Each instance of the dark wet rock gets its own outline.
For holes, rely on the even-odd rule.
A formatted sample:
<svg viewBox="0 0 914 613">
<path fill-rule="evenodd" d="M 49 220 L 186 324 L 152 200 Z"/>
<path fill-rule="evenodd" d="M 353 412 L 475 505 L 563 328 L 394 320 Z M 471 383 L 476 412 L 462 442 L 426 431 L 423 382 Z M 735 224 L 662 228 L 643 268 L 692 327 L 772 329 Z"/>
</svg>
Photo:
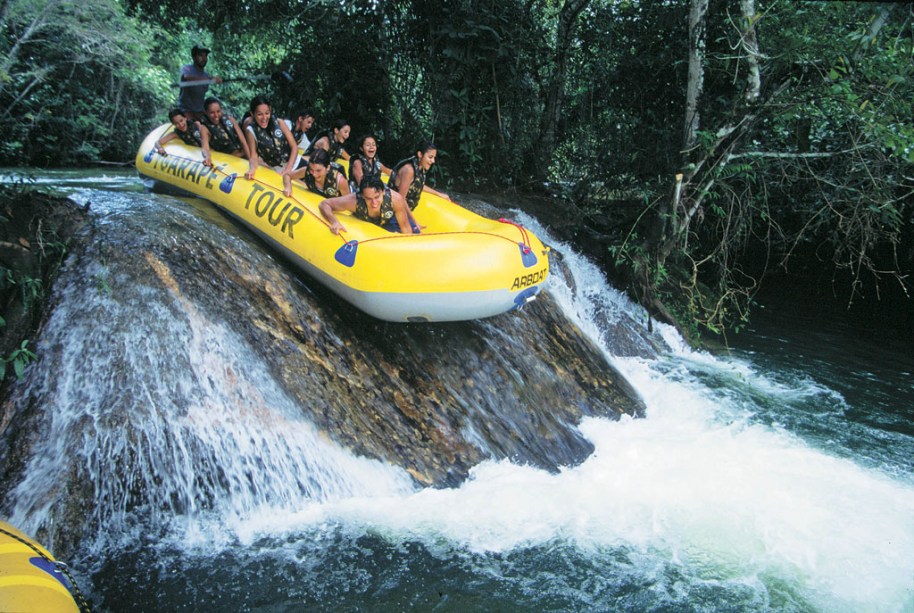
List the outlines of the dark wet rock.
<svg viewBox="0 0 914 613">
<path fill-rule="evenodd" d="M 466 479 L 471 468 L 485 459 L 507 459 L 553 471 L 583 461 L 593 450 L 576 428 L 584 416 L 642 415 L 643 402 L 600 351 L 564 314 L 549 295 L 543 295 L 522 310 L 481 321 L 440 324 L 397 324 L 378 321 L 350 307 L 321 286 L 298 273 L 206 205 L 167 207 L 152 199 L 152 205 L 94 219 L 85 245 L 73 254 L 51 306 L 63 322 L 55 328 L 61 336 L 42 339 L 42 363 L 15 387 L 6 406 L 25 426 L 6 440 L 27 458 L 36 441 L 48 435 L 50 415 L 62 411 L 84 411 L 85 417 L 59 435 L 72 454 L 52 494 L 58 525 L 78 525 L 80 517 L 106 517 L 91 506 L 111 505 L 110 513 L 125 513 L 153 504 L 178 514 L 211 507 L 230 486 L 211 463 L 216 456 L 203 440 L 164 441 L 162 449 L 147 449 L 150 442 L 138 421 L 148 414 L 153 423 L 178 424 L 193 419 L 193 410 L 220 411 L 250 410 L 255 401 L 211 406 L 207 389 L 247 401 L 265 385 L 279 385 L 301 414 L 327 438 L 358 454 L 400 466 L 422 485 L 451 486 Z M 193 359 L 213 341 L 207 331 L 217 327 L 228 329 L 269 373 L 253 375 L 229 361 L 201 366 Z M 179 469 L 167 463 L 179 451 L 200 464 L 195 483 L 184 485 L 192 494 L 155 492 Z M 5 491 L 21 480 L 21 463 L 4 464 Z M 76 357 L 66 357 L 62 343 L 78 344 Z M 63 544 L 79 538 L 76 530 L 55 540 Z M 250 473 L 251 487 L 256 489 L 258 474 Z M 116 489 L 119 501 L 104 498 Z M 123 481 L 117 488 L 101 482 Z"/>
<path fill-rule="evenodd" d="M 0 357 L 6 358 L 36 331 L 45 312 L 45 300 L 72 238 L 81 229 L 87 211 L 69 200 L 47 195 L 18 185 L 0 185 L 0 277 L 0 314 L 4 322 L 0 327 Z"/>
<path fill-rule="evenodd" d="M 38 192 L 23 184 L 0 185 L 0 319 L 0 358 L 4 363 L 4 376 L 0 377 L 0 436 L 5 437 L 10 429 L 19 426 L 15 422 L 17 413 L 7 394 L 7 386 L 16 376 L 16 351 L 24 347 L 31 352 L 35 347 L 33 337 L 39 329 L 46 314 L 47 296 L 73 240 L 78 237 L 86 217 L 88 207 L 79 206 L 70 200 Z M 0 494 L 6 476 L 17 473 L 24 464 L 28 444 L 12 446 L 0 444 Z M 23 432 L 23 441 L 41 436 L 37 430 Z M 22 368 L 32 359 L 27 359 L 17 366 Z"/>
<path fill-rule="evenodd" d="M 583 415 L 639 415 L 644 408 L 638 396 L 588 338 L 566 319 L 547 294 L 521 311 L 481 321 L 444 324 L 398 324 L 378 321 L 358 312 L 305 278 L 305 289 L 285 265 L 253 275 L 235 265 L 242 258 L 228 250 L 201 252 L 195 241 L 179 241 L 167 247 L 151 246 L 169 273 L 157 272 L 171 290 L 189 297 L 217 296 L 219 300 L 200 305 L 233 315 L 233 326 L 259 349 L 288 394 L 298 399 L 303 412 L 334 440 L 359 453 L 405 467 L 420 483 L 449 486 L 465 478 L 469 469 L 482 460 L 507 458 L 553 470 L 582 461 L 593 449 L 575 429 Z"/>
</svg>

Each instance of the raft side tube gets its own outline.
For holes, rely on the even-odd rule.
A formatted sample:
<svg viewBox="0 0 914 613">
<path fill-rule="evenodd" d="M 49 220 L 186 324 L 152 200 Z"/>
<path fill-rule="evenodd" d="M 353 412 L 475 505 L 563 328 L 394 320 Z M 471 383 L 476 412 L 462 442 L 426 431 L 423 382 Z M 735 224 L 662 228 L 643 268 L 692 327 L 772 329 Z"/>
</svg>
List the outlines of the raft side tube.
<svg viewBox="0 0 914 613">
<path fill-rule="evenodd" d="M 487 219 L 433 194 L 424 194 L 414 214 L 419 224 L 427 227 L 417 236 L 395 234 L 345 213 L 337 215 L 347 231 L 334 236 L 319 211 L 321 197 L 296 184 L 291 197 L 283 196 L 280 175 L 267 168 L 258 168 L 253 180 L 244 179 L 248 160 L 213 152 L 213 168 L 203 166 L 201 150 L 174 140 L 166 144 L 167 155 L 145 155 L 153 145 L 157 132 L 152 132 L 137 153 L 137 168 L 141 174 L 208 200 L 261 237 L 301 269 L 363 311 L 386 321 L 451 321 L 487 317 L 517 308 L 517 294 L 536 295 L 528 289 L 541 286 L 549 273 L 548 251 L 535 235 L 513 224 Z"/>
</svg>

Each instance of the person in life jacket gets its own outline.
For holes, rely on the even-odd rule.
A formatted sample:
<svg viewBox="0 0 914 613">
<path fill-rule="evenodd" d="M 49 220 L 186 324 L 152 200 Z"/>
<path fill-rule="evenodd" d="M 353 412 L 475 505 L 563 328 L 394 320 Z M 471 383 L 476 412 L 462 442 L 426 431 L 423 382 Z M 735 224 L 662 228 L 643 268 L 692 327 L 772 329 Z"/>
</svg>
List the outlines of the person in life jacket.
<svg viewBox="0 0 914 613">
<path fill-rule="evenodd" d="M 420 197 L 423 192 L 431 193 L 445 199 L 450 200 L 449 196 L 432 188 L 426 184 L 427 176 L 429 171 L 436 161 L 437 148 L 434 143 L 427 142 L 417 147 L 415 156 L 400 161 L 391 172 L 388 181 L 388 186 L 402 195 L 407 202 L 410 212 L 418 206 Z"/>
<path fill-rule="evenodd" d="M 359 148 L 358 152 L 351 156 L 349 162 L 349 169 L 350 187 L 353 192 L 366 176 L 375 176 L 380 178 L 382 173 L 390 174 L 391 170 L 380 161 L 377 156 L 377 140 L 374 134 L 365 134 L 359 140 Z"/>
<path fill-rule="evenodd" d="M 304 164 L 298 152 L 298 147 L 287 121 L 273 117 L 271 104 L 265 97 L 258 95 L 253 98 L 250 104 L 250 109 L 252 120 L 245 129 L 249 152 L 249 168 L 245 175 L 245 179 L 253 179 L 258 167 L 264 166 L 272 169 L 282 176 L 285 197 L 292 195 L 291 180 L 291 173 Z"/>
<path fill-rule="evenodd" d="M 426 184 L 428 172 L 435 163 L 437 151 L 437 147 L 431 142 L 426 142 L 417 147 L 415 156 L 400 161 L 391 172 L 388 181 L 388 187 L 401 194 L 407 202 L 409 219 L 411 224 L 418 227 L 413 212 L 419 204 L 420 197 L 423 192 L 431 193 L 450 201 L 449 196 L 432 188 Z"/>
<path fill-rule="evenodd" d="M 295 116 L 295 119 L 293 131 L 293 135 L 298 143 L 300 152 L 306 152 L 310 149 L 311 141 L 308 135 L 309 130 L 314 126 L 315 116 L 313 111 L 309 109 L 299 111 Z"/>
<path fill-rule="evenodd" d="M 380 178 L 366 177 L 360 185 L 358 191 L 347 195 L 323 200 L 319 206 L 321 213 L 329 225 L 329 229 L 334 235 L 347 231 L 334 213 L 341 211 L 350 211 L 355 218 L 378 225 L 389 231 L 410 234 L 419 232 L 409 222 L 407 214 L 408 209 L 404 197 L 384 185 Z"/>
<path fill-rule="evenodd" d="M 155 144 L 157 153 L 161 155 L 167 155 L 163 145 L 171 140 L 178 139 L 191 146 L 202 147 L 202 142 L 201 127 L 199 122 L 187 119 L 182 110 L 174 107 L 169 113 L 169 118 L 172 124 L 172 130 L 157 140 Z"/>
<path fill-rule="evenodd" d="M 316 149 L 323 149 L 328 152 L 331 165 L 341 171 L 345 174 L 345 168 L 335 161 L 339 158 L 349 161 L 350 156 L 344 147 L 345 142 L 349 137 L 351 129 L 349 122 L 344 119 L 338 119 L 330 129 L 325 130 L 318 134 L 303 157 L 309 158 L 311 153 Z"/>
<path fill-rule="evenodd" d="M 211 149 L 239 157 L 249 158 L 248 144 L 239 124 L 231 115 L 224 114 L 220 101 L 214 97 L 210 97 L 205 100 L 204 107 L 204 114 L 200 122 L 201 128 L 203 154 L 204 158 L 203 163 L 207 166 L 212 166 L 211 155 Z"/>
<path fill-rule="evenodd" d="M 306 167 L 298 169 L 290 175 L 293 179 L 302 181 L 309 190 L 327 198 L 350 194 L 350 187 L 342 174 L 330 166 L 328 153 L 321 149 L 316 149 L 311 155 Z"/>
</svg>

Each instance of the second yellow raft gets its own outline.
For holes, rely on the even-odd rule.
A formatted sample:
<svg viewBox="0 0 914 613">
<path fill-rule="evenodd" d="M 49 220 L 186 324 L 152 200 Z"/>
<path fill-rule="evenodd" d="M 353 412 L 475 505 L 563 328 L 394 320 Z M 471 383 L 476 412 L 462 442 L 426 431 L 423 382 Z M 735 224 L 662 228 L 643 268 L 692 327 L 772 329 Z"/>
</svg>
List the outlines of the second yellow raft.
<svg viewBox="0 0 914 613">
<path fill-rule="evenodd" d="M 59 563 L 55 561 L 49 552 L 32 539 L 8 523 L 0 521 L 0 611 L 55 613 L 76 612 L 81 610 L 71 592 L 72 585 Z"/>
</svg>

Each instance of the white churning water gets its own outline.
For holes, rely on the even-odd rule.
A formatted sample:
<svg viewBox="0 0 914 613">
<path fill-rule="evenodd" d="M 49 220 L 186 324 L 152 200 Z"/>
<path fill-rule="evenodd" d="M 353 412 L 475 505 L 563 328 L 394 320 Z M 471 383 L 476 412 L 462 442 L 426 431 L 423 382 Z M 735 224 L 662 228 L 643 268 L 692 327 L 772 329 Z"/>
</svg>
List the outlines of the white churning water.
<svg viewBox="0 0 914 613">
<path fill-rule="evenodd" d="M 772 582 L 787 584 L 807 602 L 822 610 L 910 611 L 914 596 L 914 485 L 824 453 L 785 430 L 752 422 L 751 397 L 761 394 L 773 402 L 822 393 L 824 388 L 810 380 L 806 388 L 779 386 L 744 362 L 720 359 L 688 349 L 670 328 L 658 326 L 670 354 L 654 359 L 609 357 L 641 394 L 648 406 L 646 419 L 587 419 L 580 428 L 597 449 L 582 465 L 554 474 L 505 462 L 490 462 L 476 467 L 470 480 L 458 489 L 359 497 L 312 504 L 286 517 L 284 531 L 296 531 L 329 522 L 380 532 L 392 539 L 417 539 L 432 548 L 442 539 L 475 552 L 504 552 L 561 541 L 597 557 L 608 548 L 622 547 L 687 567 L 692 575 L 759 586 Z M 571 319 L 595 339 L 602 338 L 597 323 L 582 313 L 623 312 L 637 321 L 639 310 L 606 284 L 598 269 L 567 251 L 565 261 L 575 276 L 575 292 L 554 275 L 549 287 Z M 730 389 L 710 389 L 689 371 L 690 363 L 732 382 Z M 835 394 L 824 393 L 824 401 L 840 401 Z"/>
<path fill-rule="evenodd" d="M 764 592 L 770 582 L 785 584 L 819 610 L 911 611 L 914 601 L 914 483 L 830 455 L 788 431 L 756 421 L 757 397 L 776 405 L 807 394 L 838 404 L 842 398 L 813 381 L 789 388 L 756 371 L 750 363 L 690 351 L 672 330 L 659 324 L 656 341 L 670 350 L 657 358 L 614 357 L 599 322 L 621 317 L 643 322 L 643 313 L 608 285 L 596 267 L 559 244 L 575 283 L 569 285 L 555 273 L 547 287 L 571 321 L 589 335 L 641 394 L 648 410 L 645 419 L 587 419 L 579 426 L 596 450 L 584 463 L 555 474 L 506 462 L 483 462 L 460 488 L 415 490 L 401 470 L 355 456 L 324 439 L 314 427 L 299 419 L 268 371 L 231 330 L 206 319 L 177 293 L 167 300 L 138 286 L 134 297 L 117 296 L 121 302 L 141 301 L 149 315 L 141 330 L 119 321 L 110 296 L 76 287 L 48 323 L 43 338 L 66 349 L 52 364 L 44 364 L 46 404 L 56 407 L 51 437 L 37 450 L 26 479 L 13 494 L 18 503 L 13 520 L 26 528 L 42 524 L 62 483 L 69 438 L 78 436 L 96 487 L 95 503 L 108 505 L 101 522 L 131 508 L 128 501 L 138 487 L 157 490 L 150 502 L 190 517 L 181 541 L 195 550 L 221 549 L 234 540 L 248 545 L 260 537 L 282 537 L 338 525 L 355 534 L 368 531 L 394 541 L 419 540 L 432 551 L 441 543 L 471 551 L 505 553 L 561 541 L 594 558 L 620 548 L 666 564 L 680 565 L 699 579 L 742 583 Z M 117 391 L 80 382 L 54 383 L 56 373 L 111 369 L 93 360 L 122 362 L 125 377 Z M 187 378 L 134 378 L 128 373 L 158 366 L 139 361 L 184 346 Z M 134 335 L 99 346 L 90 331 L 98 318 L 107 318 L 111 330 Z M 110 422 L 122 411 L 147 413 L 128 432 L 111 429 Z M 125 483 L 116 466 L 127 458 L 138 470 Z M 727 383 L 711 387 L 695 373 L 699 370 Z M 527 218 L 524 222 L 548 242 L 548 232 Z M 182 317 L 156 317 L 175 308 L 182 302 Z M 136 405 L 118 406 L 124 387 Z M 168 338 L 169 347 L 149 347 L 159 338 Z M 211 493 L 205 508 L 200 506 L 200 491 Z"/>
</svg>

